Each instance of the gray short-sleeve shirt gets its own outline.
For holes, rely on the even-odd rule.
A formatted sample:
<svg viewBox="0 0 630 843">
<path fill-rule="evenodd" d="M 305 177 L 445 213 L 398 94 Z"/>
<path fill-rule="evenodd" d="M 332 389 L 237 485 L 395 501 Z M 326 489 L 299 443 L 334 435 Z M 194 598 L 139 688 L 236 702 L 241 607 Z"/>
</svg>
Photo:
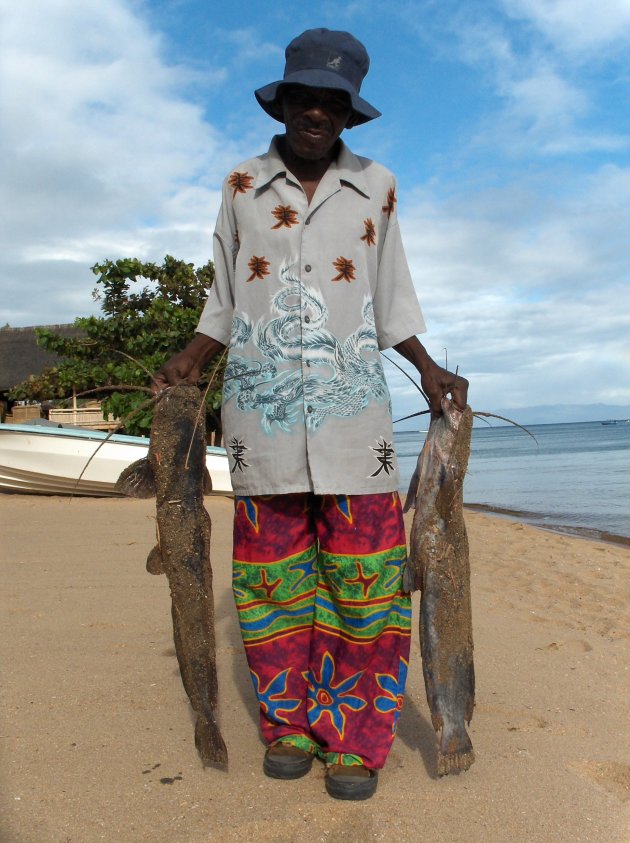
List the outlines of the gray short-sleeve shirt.
<svg viewBox="0 0 630 843">
<path fill-rule="evenodd" d="M 269 152 L 241 164 L 225 179 L 222 204 L 214 236 L 215 279 L 197 329 L 229 347 L 222 415 L 234 490 L 237 494 L 256 495 L 300 492 L 364 494 L 397 490 L 398 470 L 393 444 L 390 399 L 378 351 L 426 330 L 409 272 L 396 219 L 396 184 L 393 175 L 381 165 L 351 153 L 344 144 L 320 182 L 310 205 L 298 180 L 286 169 L 273 140 Z"/>
</svg>

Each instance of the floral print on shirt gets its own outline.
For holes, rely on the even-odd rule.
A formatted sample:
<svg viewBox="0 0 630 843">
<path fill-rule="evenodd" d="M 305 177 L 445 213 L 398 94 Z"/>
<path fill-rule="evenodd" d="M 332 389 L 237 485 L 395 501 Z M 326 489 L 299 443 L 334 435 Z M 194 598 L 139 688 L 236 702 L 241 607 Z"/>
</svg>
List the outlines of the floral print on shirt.
<svg viewBox="0 0 630 843">
<path fill-rule="evenodd" d="M 334 283 L 343 280 L 349 283 L 356 279 L 356 269 L 351 259 L 340 256 L 333 263 L 333 265 L 337 271 L 337 275 L 331 279 Z"/>
<path fill-rule="evenodd" d="M 391 216 L 395 209 L 395 205 L 397 201 L 397 199 L 394 186 L 388 189 L 387 197 L 385 203 L 382 208 L 382 212 L 389 217 Z"/>
<path fill-rule="evenodd" d="M 229 177 L 228 184 L 233 190 L 233 199 L 235 198 L 237 193 L 246 193 L 246 191 L 252 189 L 253 185 L 253 177 L 246 172 L 240 172 L 234 171 Z"/>
<path fill-rule="evenodd" d="M 376 241 L 376 231 L 375 226 L 371 218 L 366 218 L 364 222 L 365 233 L 361 236 L 360 240 L 365 242 L 369 246 L 375 245 Z"/>
<path fill-rule="evenodd" d="M 261 257 L 253 256 L 248 263 L 248 267 L 252 274 L 246 279 L 247 282 L 251 282 L 256 278 L 261 279 L 270 274 L 269 265 L 270 267 L 270 262 L 266 260 L 264 256 Z"/>
<path fill-rule="evenodd" d="M 289 205 L 282 205 L 278 204 L 271 212 L 273 217 L 277 220 L 276 224 L 272 226 L 272 230 L 278 229 L 282 227 L 291 228 L 291 226 L 299 224 L 299 221 L 297 211 Z"/>
</svg>

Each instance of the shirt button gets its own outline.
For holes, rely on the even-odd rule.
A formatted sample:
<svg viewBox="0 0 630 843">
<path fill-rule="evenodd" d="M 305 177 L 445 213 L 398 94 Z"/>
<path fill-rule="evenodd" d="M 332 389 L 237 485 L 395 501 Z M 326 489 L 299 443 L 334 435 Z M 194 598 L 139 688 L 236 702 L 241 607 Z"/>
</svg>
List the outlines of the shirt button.
<svg viewBox="0 0 630 843">
<path fill-rule="evenodd" d="M 307 411 L 308 413 L 312 413 L 313 412 L 313 408 L 310 404 L 308 407 L 307 405 Z"/>
<path fill-rule="evenodd" d="M 306 272 L 310 272 L 312 268 L 310 264 L 308 264 L 304 266 Z"/>
<path fill-rule="evenodd" d="M 310 318 L 307 314 L 304 318 L 304 322 L 309 323 L 310 323 Z"/>
</svg>

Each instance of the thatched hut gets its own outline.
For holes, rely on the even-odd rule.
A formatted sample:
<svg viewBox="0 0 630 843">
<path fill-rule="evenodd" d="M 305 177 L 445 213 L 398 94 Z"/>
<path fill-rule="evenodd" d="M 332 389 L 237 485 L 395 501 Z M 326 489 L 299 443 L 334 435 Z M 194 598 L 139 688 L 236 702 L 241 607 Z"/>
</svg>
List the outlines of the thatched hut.
<svg viewBox="0 0 630 843">
<path fill-rule="evenodd" d="M 17 328 L 5 327 L 0 329 L 0 414 L 3 421 L 9 405 L 8 392 L 31 375 L 38 375 L 46 368 L 54 365 L 60 361 L 59 356 L 38 346 L 34 327 Z M 81 331 L 71 324 L 44 326 L 48 329 L 62 336 L 71 337 L 79 335 Z M 26 419 L 40 414 L 38 406 L 29 411 L 24 410 L 23 414 Z"/>
</svg>

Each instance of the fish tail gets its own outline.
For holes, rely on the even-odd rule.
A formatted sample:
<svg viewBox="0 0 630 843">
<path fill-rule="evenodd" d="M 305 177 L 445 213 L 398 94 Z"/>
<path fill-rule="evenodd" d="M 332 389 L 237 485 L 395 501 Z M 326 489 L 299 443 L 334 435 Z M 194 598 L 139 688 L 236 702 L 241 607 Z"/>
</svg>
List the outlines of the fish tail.
<svg viewBox="0 0 630 843">
<path fill-rule="evenodd" d="M 471 767 L 475 760 L 475 755 L 471 744 L 470 750 L 459 752 L 446 754 L 438 751 L 437 766 L 437 770 L 438 776 L 442 776 L 465 771 Z"/>
<path fill-rule="evenodd" d="M 209 766 L 216 763 L 226 764 L 228 759 L 227 749 L 217 725 L 213 719 L 207 717 L 202 714 L 198 714 L 195 729 L 195 744 L 201 759 L 204 766 Z"/>
<path fill-rule="evenodd" d="M 471 740 L 463 723 L 443 722 L 440 744 L 437 759 L 437 773 L 441 776 L 468 770 L 475 760 L 475 756 Z"/>
</svg>

